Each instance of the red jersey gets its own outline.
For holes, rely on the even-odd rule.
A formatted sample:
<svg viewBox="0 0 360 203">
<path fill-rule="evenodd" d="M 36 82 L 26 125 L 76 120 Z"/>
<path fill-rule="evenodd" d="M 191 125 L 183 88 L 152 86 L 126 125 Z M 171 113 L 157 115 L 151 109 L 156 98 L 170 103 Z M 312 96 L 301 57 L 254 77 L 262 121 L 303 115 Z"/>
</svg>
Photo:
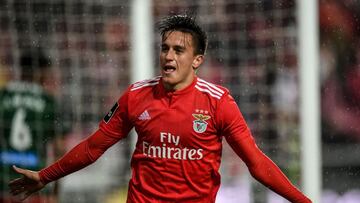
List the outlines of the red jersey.
<svg viewBox="0 0 360 203">
<path fill-rule="evenodd" d="M 195 78 L 192 84 L 181 90 L 167 93 L 162 83 L 160 76 L 154 79 L 142 81 L 131 85 L 101 122 L 99 130 L 81 143 L 56 163 L 40 172 L 41 180 L 46 183 L 78 170 L 94 162 L 103 152 L 128 134 L 130 130 L 134 127 L 138 135 L 136 146 L 131 162 L 132 177 L 129 184 L 128 203 L 163 202 L 195 202 L 208 203 L 215 202 L 217 192 L 220 185 L 220 176 L 219 171 L 222 147 L 222 137 L 226 138 L 228 143 L 247 165 L 252 175 L 263 184 L 293 202 L 311 202 L 293 186 L 273 162 L 264 155 L 257 147 L 246 124 L 234 100 L 226 88 L 209 83 L 199 78 Z"/>
<path fill-rule="evenodd" d="M 235 108 L 235 103 L 225 88 L 211 84 L 199 78 L 195 79 L 191 85 L 179 91 L 166 92 L 159 78 L 140 82 L 133 84 L 117 103 L 118 107 L 113 116 L 100 124 L 100 128 L 108 135 L 121 138 L 127 135 L 128 131 L 134 126 L 138 136 L 136 147 L 131 163 L 133 175 L 130 181 L 129 200 L 140 200 L 145 196 L 151 199 L 176 200 L 199 200 L 199 202 L 213 202 L 220 185 L 220 176 L 219 171 L 222 146 L 222 135 L 237 130 L 237 136 L 245 137 L 250 135 L 242 118 L 239 111 Z M 234 121 L 235 115 L 240 119 L 236 126 L 229 125 Z M 224 108 L 232 109 L 227 112 Z M 226 116 L 226 112 L 232 113 Z M 127 130 L 123 130 L 125 125 Z"/>
</svg>

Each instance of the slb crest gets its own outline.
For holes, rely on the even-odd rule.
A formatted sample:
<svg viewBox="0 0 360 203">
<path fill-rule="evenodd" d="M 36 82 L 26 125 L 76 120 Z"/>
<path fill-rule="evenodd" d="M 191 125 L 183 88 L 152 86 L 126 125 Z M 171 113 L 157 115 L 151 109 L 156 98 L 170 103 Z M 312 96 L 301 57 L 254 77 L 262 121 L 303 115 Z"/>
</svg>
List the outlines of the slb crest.
<svg viewBox="0 0 360 203">
<path fill-rule="evenodd" d="M 194 131 L 198 133 L 202 133 L 206 131 L 208 123 L 205 121 L 211 118 L 209 115 L 197 114 L 192 114 L 193 116 L 196 120 L 193 121 L 193 127 Z"/>
</svg>

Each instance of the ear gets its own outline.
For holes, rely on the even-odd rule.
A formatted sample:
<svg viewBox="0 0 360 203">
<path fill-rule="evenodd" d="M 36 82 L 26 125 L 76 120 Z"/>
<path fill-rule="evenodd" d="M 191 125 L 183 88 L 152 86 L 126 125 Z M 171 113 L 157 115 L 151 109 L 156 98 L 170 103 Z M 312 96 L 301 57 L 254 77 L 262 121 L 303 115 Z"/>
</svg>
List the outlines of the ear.
<svg viewBox="0 0 360 203">
<path fill-rule="evenodd" d="M 203 63 L 204 59 L 204 55 L 196 55 L 193 61 L 192 65 L 193 69 L 198 69 L 201 64 Z"/>
</svg>

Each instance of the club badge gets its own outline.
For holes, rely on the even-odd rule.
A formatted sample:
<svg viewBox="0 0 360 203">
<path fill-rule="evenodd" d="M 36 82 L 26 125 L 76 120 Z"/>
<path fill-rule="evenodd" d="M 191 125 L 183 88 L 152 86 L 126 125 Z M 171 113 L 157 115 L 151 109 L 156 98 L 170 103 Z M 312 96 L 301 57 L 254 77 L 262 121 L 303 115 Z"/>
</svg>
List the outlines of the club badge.
<svg viewBox="0 0 360 203">
<path fill-rule="evenodd" d="M 208 123 L 205 121 L 211 118 L 212 117 L 208 115 L 198 114 L 192 114 L 193 116 L 196 120 L 193 121 L 193 127 L 194 131 L 198 133 L 202 133 L 206 131 Z"/>
</svg>

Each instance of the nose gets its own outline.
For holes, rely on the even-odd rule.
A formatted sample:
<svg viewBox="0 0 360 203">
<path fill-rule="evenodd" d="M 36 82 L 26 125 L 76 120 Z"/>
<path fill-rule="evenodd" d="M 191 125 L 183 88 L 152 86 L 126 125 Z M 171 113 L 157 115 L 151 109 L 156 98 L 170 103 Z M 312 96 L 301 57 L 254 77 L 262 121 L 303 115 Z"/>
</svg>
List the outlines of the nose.
<svg viewBox="0 0 360 203">
<path fill-rule="evenodd" d="M 170 50 L 169 51 L 165 53 L 165 59 L 169 61 L 174 60 L 174 51 Z"/>
</svg>

